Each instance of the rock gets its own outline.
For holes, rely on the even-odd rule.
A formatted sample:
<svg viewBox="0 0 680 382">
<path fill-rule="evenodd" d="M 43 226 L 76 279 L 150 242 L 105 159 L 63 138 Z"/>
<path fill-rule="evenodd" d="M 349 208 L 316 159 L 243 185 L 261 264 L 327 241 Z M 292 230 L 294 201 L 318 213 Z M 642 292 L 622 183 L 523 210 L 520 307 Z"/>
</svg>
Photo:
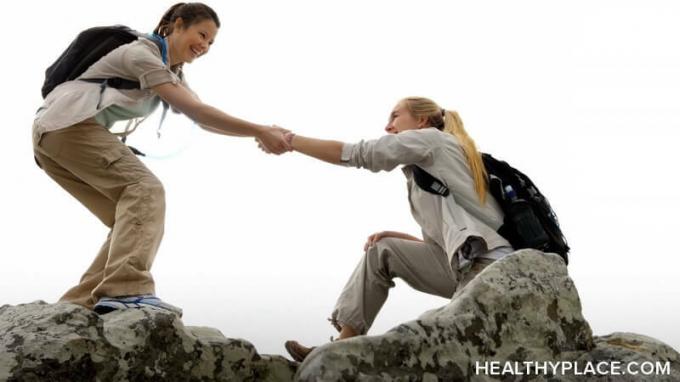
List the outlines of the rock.
<svg viewBox="0 0 680 382">
<path fill-rule="evenodd" d="M 0 381 L 16 382 L 61 381 L 278 381 L 292 381 L 297 365 L 280 356 L 259 355 L 251 343 L 240 339 L 226 339 L 217 329 L 197 327 L 185 327 L 180 319 L 168 312 L 151 309 L 137 309 L 115 312 L 100 316 L 80 306 L 69 304 L 50 304 L 36 302 L 22 305 L 0 307 Z"/>
<path fill-rule="evenodd" d="M 301 366 L 281 356 L 259 355 L 250 342 L 239 339 L 227 339 L 216 329 L 204 327 L 185 327 L 180 319 L 168 312 L 149 309 L 119 311 L 100 316 L 78 305 L 35 303 L 0 307 L 0 382 L 169 381 L 293 381 L 382 381 L 549 381 L 553 382 L 610 381 L 680 381 L 680 353 L 654 338 L 623 332 L 595 338 L 582 314 L 579 296 L 559 256 L 524 249 L 494 263 L 454 296 L 448 305 L 424 313 L 418 319 L 401 325 L 380 336 L 363 336 L 324 345 L 313 351 Z M 656 374 L 648 372 L 657 362 L 661 368 Z M 637 365 L 632 375 L 626 365 Z"/>
<path fill-rule="evenodd" d="M 492 264 L 464 288 L 456 293 L 448 305 L 425 313 L 416 320 L 402 324 L 383 335 L 358 337 L 324 345 L 314 350 L 300 366 L 296 375 L 296 381 L 338 381 L 342 380 L 375 381 L 480 381 L 493 380 L 522 381 L 540 380 L 561 381 L 680 381 L 680 353 L 652 338 L 637 335 L 617 333 L 607 336 L 594 338 L 590 327 L 583 317 L 578 293 L 561 259 L 556 255 L 530 250 L 522 250 Z M 668 375 L 597 375 L 587 368 L 603 361 L 621 363 L 622 367 L 631 362 L 659 362 L 669 366 Z M 550 368 L 537 370 L 535 364 L 542 368 L 548 362 L 563 361 L 556 373 Z M 525 362 L 531 362 L 533 369 L 527 370 Z M 501 375 L 507 366 L 515 367 Z"/>
</svg>

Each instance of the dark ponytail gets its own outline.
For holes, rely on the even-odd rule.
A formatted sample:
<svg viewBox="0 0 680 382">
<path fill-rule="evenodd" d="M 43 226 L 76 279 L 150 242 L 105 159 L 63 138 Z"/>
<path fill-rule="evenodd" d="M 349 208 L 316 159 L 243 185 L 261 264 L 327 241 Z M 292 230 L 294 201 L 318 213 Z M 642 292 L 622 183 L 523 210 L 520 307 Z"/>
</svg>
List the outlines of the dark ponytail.
<svg viewBox="0 0 680 382">
<path fill-rule="evenodd" d="M 202 3 L 177 3 L 167 10 L 154 30 L 154 33 L 164 37 L 168 36 L 173 32 L 174 24 L 177 18 L 181 18 L 183 21 L 183 25 L 185 28 L 190 26 L 195 23 L 205 20 L 212 20 L 219 29 L 220 25 L 220 22 L 218 17 L 214 10 L 208 6 Z"/>
</svg>

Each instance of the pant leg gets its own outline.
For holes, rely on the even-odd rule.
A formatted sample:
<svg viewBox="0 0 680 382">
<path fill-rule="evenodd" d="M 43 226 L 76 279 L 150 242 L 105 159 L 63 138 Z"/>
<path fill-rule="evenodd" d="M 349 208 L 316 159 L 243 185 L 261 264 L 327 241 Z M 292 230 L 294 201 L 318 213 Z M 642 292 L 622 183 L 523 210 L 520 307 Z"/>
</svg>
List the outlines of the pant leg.
<svg viewBox="0 0 680 382">
<path fill-rule="evenodd" d="M 81 180 L 44 154 L 36 148 L 34 154 L 42 169 L 58 184 L 78 200 L 107 226 L 112 229 L 114 222 L 116 204 L 88 184 Z M 110 230 L 107 238 L 100 248 L 99 252 L 86 272 L 82 275 L 79 284 L 69 289 L 58 301 L 74 303 L 92 309 L 96 301 L 91 292 L 103 281 L 104 271 L 109 254 L 111 234 Z"/>
<path fill-rule="evenodd" d="M 84 280 L 92 284 L 104 265 L 101 281 L 90 291 L 94 301 L 101 297 L 154 293 L 154 284 L 150 269 L 163 234 L 165 208 L 164 191 L 161 183 L 132 152 L 104 127 L 94 124 L 79 124 L 68 128 L 44 134 L 36 143 L 35 148 L 39 162 L 44 156 L 57 165 L 60 171 L 53 171 L 53 166 L 44 167 L 48 174 L 111 228 L 108 255 L 104 263 L 99 255 L 84 276 Z M 103 245 L 100 255 L 106 252 Z M 80 284 L 85 289 L 92 286 Z"/>
<path fill-rule="evenodd" d="M 384 238 L 368 249 L 344 288 L 337 302 L 331 319 L 335 324 L 348 325 L 361 334 L 365 334 L 369 329 L 388 296 L 389 289 L 394 286 L 393 278 L 398 277 L 415 289 L 430 294 L 450 298 L 456 289 L 457 275 L 452 270 L 445 252 L 436 244 L 412 241 L 394 238 Z"/>
<path fill-rule="evenodd" d="M 64 189 L 73 196 L 91 212 L 104 224 L 111 229 L 114 223 L 115 217 L 116 203 L 97 190 L 92 186 L 76 176 L 64 168 L 58 163 L 53 160 L 42 150 L 36 147 L 34 153 L 36 159 L 45 173 Z"/>
<path fill-rule="evenodd" d="M 92 292 L 103 280 L 110 247 L 111 231 L 110 231 L 105 241 L 96 257 L 86 272 L 82 276 L 78 284 L 70 289 L 60 298 L 59 302 L 68 302 L 84 306 L 89 309 L 93 309 L 94 305 L 97 301 Z"/>
</svg>

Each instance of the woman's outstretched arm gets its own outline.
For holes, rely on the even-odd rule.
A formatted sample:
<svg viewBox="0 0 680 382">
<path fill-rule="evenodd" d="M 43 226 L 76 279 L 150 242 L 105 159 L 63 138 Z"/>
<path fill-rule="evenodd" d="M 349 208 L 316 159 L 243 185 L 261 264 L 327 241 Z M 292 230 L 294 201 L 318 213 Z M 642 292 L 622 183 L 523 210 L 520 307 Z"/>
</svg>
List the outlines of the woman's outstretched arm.
<svg viewBox="0 0 680 382">
<path fill-rule="evenodd" d="M 332 164 L 341 164 L 341 159 L 344 143 L 339 141 L 327 140 L 306 137 L 290 133 L 286 133 L 285 136 L 287 142 L 292 149 L 301 153 Z"/>
<path fill-rule="evenodd" d="M 398 134 L 389 134 L 374 140 L 363 140 L 354 144 L 348 144 L 338 141 L 318 139 L 297 135 L 289 132 L 284 135 L 289 147 L 296 151 L 320 160 L 335 164 L 367 169 L 374 172 L 381 171 L 390 171 L 400 164 L 408 164 L 417 163 L 431 159 L 433 146 L 431 137 L 429 138 L 415 131 Z"/>
<path fill-rule="evenodd" d="M 266 146 L 269 151 L 279 154 L 290 150 L 283 137 L 283 129 L 256 124 L 234 117 L 202 102 L 183 86 L 170 83 L 165 83 L 152 88 L 161 98 L 201 126 L 212 132 L 224 134 L 256 138 Z"/>
</svg>

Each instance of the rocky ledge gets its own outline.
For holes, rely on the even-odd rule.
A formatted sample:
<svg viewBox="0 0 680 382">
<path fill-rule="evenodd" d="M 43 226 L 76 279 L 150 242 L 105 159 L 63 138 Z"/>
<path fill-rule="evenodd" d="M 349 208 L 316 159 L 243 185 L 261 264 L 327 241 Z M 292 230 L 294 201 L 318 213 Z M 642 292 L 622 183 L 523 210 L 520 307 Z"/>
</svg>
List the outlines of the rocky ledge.
<svg viewBox="0 0 680 382">
<path fill-rule="evenodd" d="M 559 256 L 524 249 L 495 263 L 454 296 L 448 305 L 428 312 L 381 335 L 359 337 L 318 347 L 300 366 L 281 356 L 259 355 L 250 342 L 239 339 L 226 339 L 217 329 L 186 326 L 172 314 L 148 309 L 115 312 L 100 316 L 76 305 L 35 303 L 0 307 L 0 381 L 22 382 L 49 381 L 385 381 L 680 381 L 680 353 L 656 339 L 629 333 L 616 333 L 595 338 L 583 316 L 577 291 Z"/>
<path fill-rule="evenodd" d="M 173 313 L 150 309 L 119 311 L 100 316 L 89 310 L 73 304 L 48 304 L 37 302 L 15 306 L 0 307 L 0 381 L 17 382 L 136 381 L 292 381 L 297 365 L 281 356 L 260 356 L 249 342 L 239 339 L 226 339 L 217 329 L 185 326 Z"/>
<path fill-rule="evenodd" d="M 634 334 L 618 333 L 594 338 L 590 326 L 582 316 L 579 295 L 560 256 L 529 250 L 521 250 L 489 266 L 464 288 L 456 293 L 448 305 L 424 313 L 416 320 L 402 324 L 383 335 L 359 337 L 322 346 L 311 353 L 299 369 L 295 379 L 302 381 L 328 381 L 351 380 L 374 381 L 591 381 L 680 381 L 680 354 L 669 346 L 652 338 Z M 645 374 L 657 362 L 662 365 L 659 373 Z"/>
</svg>

